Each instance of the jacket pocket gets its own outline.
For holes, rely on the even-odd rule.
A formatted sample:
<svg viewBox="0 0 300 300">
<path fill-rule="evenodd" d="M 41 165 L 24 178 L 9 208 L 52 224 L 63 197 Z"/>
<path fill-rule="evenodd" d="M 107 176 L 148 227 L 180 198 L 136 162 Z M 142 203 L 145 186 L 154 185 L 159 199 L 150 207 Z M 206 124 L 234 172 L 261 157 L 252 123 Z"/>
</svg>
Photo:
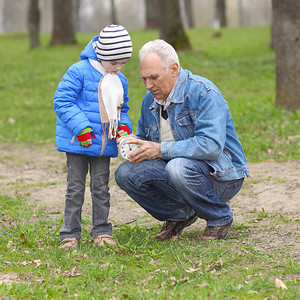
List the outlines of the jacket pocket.
<svg viewBox="0 0 300 300">
<path fill-rule="evenodd" d="M 177 131 L 177 132 L 182 138 L 183 139 L 189 138 L 194 136 L 194 130 L 195 118 L 195 114 L 189 112 L 182 115 L 180 115 L 176 118 L 176 122 L 178 126 Z"/>
</svg>

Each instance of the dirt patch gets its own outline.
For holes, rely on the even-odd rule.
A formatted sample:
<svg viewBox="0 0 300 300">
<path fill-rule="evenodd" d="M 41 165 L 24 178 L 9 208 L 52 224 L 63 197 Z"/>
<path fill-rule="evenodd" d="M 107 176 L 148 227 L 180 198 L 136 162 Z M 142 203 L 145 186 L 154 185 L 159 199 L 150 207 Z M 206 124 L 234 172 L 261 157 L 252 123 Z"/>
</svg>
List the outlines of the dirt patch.
<svg viewBox="0 0 300 300">
<path fill-rule="evenodd" d="M 276 235 L 279 244 L 283 239 L 287 245 L 291 240 L 296 241 L 299 236 L 299 222 L 286 222 L 289 218 L 300 219 L 300 161 L 277 162 L 271 161 L 249 164 L 251 176 L 245 183 L 241 191 L 235 198 L 231 200 L 230 205 L 235 215 L 235 224 L 247 225 L 259 240 L 268 239 L 267 246 L 272 248 L 272 243 L 276 242 Z M 10 145 L 0 144 L 0 183 L 2 195 L 18 196 L 25 197 L 30 204 L 35 204 L 39 208 L 47 211 L 48 215 L 57 218 L 58 215 L 63 215 L 66 184 L 66 177 L 65 154 L 57 152 L 54 145 L 48 145 L 36 147 L 31 147 L 20 145 Z M 111 200 L 110 220 L 116 224 L 131 222 L 136 220 L 141 224 L 155 224 L 159 223 L 148 214 L 122 191 L 117 186 L 114 179 L 114 172 L 121 162 L 121 158 L 113 158 L 111 162 L 110 188 Z M 264 222 L 271 222 L 274 215 L 281 215 L 282 222 L 274 224 L 272 233 L 264 233 Z M 91 199 L 89 190 L 87 187 L 85 201 L 83 209 L 83 216 L 90 217 L 91 212 Z M 206 223 L 202 220 L 198 220 L 191 228 L 199 228 L 204 229 Z M 295 255 L 299 257 L 299 253 Z"/>
</svg>

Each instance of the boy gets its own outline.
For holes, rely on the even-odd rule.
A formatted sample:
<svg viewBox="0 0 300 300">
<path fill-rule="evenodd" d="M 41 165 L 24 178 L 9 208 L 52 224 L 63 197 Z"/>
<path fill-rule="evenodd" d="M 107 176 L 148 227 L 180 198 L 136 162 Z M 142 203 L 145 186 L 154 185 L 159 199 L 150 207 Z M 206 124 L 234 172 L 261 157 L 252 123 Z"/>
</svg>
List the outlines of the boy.
<svg viewBox="0 0 300 300">
<path fill-rule="evenodd" d="M 131 57 L 132 51 L 132 41 L 126 29 L 120 25 L 109 25 L 102 30 L 99 35 L 93 38 L 82 52 L 80 56 L 81 60 L 71 66 L 63 77 L 57 88 L 54 98 L 54 109 L 57 115 L 56 136 L 57 151 L 66 152 L 67 164 L 67 183 L 66 198 L 63 224 L 60 231 L 61 247 L 66 250 L 76 248 L 81 238 L 81 213 L 84 199 L 86 176 L 89 168 L 90 174 L 90 187 L 92 198 L 92 229 L 90 233 L 96 246 L 104 246 L 108 244 L 115 247 L 116 243 L 112 235 L 112 225 L 108 221 L 110 196 L 108 186 L 110 157 L 116 157 L 118 153 L 116 139 L 118 131 L 131 133 L 132 127 L 128 114 L 128 81 L 120 71 Z"/>
</svg>

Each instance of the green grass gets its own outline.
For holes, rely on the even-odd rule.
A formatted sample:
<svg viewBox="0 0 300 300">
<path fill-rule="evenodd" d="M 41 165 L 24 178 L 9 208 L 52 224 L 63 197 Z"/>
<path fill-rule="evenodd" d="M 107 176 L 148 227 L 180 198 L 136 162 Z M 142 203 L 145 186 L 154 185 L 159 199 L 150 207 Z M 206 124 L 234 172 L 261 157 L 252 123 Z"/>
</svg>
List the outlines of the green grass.
<svg viewBox="0 0 300 300">
<path fill-rule="evenodd" d="M 268 159 L 283 160 L 300 159 L 300 141 L 299 137 L 300 117 L 300 110 L 294 111 L 287 111 L 275 107 L 275 65 L 274 53 L 270 48 L 270 30 L 266 27 L 261 28 L 230 28 L 222 29 L 220 37 L 214 37 L 214 31 L 210 29 L 192 29 L 187 31 L 193 47 L 193 51 L 180 53 L 181 66 L 188 69 L 213 81 L 221 90 L 230 107 L 238 135 L 242 143 L 249 162 L 256 162 Z M 78 60 L 80 52 L 95 34 L 77 34 L 78 45 L 49 47 L 50 36 L 42 35 L 42 44 L 39 48 L 29 51 L 27 35 L 21 34 L 0 35 L 0 63 L 1 67 L 0 80 L 1 114 L 0 125 L 0 143 L 16 143 L 23 142 L 33 144 L 55 143 L 55 114 L 53 110 L 53 98 L 57 84 L 70 65 Z M 140 113 L 140 106 L 145 90 L 143 84 L 139 78 L 139 70 L 138 51 L 144 43 L 159 36 L 158 31 L 135 31 L 131 33 L 134 50 L 133 57 L 123 70 L 129 82 L 130 109 L 129 113 L 135 130 Z"/>
<path fill-rule="evenodd" d="M 295 257 L 299 240 L 299 231 L 295 236 L 295 240 L 290 240 L 289 244 L 260 248 L 260 241 L 255 240 L 255 235 L 248 230 L 250 226 L 236 223 L 228 241 L 199 243 L 199 232 L 188 231 L 176 242 L 159 243 L 150 238 L 159 230 L 156 226 L 151 229 L 134 224 L 133 226 L 119 225 L 115 228 L 114 233 L 118 245 L 115 249 L 94 247 L 87 231 L 91 224 L 87 219 L 83 220 L 82 244 L 76 251 L 68 252 L 59 249 L 58 231 L 61 224 L 61 218 L 49 219 L 45 213 L 27 205 L 24 199 L 0 196 L 1 218 L 0 253 L 0 282 L 6 280 L 6 284 L 0 285 L 0 295 L 2 299 L 72 299 L 76 298 L 81 299 L 298 299 L 300 295 L 300 284 L 299 280 L 300 264 Z M 278 224 L 299 227 L 299 220 L 285 219 L 275 215 L 270 216 L 263 211 L 249 217 L 249 224 L 266 222 L 261 224 L 267 235 L 278 229 Z M 275 278 L 280 278 L 287 287 L 287 291 L 275 287 Z M 284 236 L 291 235 L 287 232 Z"/>
</svg>

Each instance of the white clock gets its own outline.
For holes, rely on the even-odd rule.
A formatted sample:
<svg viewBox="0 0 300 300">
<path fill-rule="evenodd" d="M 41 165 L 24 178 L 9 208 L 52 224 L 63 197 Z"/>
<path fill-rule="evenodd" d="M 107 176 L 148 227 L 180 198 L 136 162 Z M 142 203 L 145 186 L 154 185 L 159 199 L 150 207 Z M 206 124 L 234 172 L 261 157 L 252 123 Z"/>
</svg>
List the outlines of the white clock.
<svg viewBox="0 0 300 300">
<path fill-rule="evenodd" d="M 120 142 L 119 147 L 119 152 L 122 157 L 126 160 L 128 160 L 128 155 L 130 154 L 139 148 L 140 148 L 140 146 L 136 144 L 128 144 L 127 141 L 131 139 L 136 139 L 128 135 L 128 137 L 124 137 Z"/>
</svg>

